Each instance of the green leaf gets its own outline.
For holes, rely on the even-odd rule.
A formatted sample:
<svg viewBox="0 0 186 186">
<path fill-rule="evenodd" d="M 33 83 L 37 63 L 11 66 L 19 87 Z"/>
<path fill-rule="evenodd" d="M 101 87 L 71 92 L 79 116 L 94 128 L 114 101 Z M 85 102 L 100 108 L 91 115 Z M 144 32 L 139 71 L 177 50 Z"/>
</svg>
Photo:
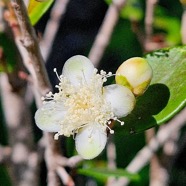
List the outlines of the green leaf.
<svg viewBox="0 0 186 186">
<path fill-rule="evenodd" d="M 119 169 L 111 170 L 104 168 L 89 168 L 85 169 L 78 169 L 78 173 L 83 175 L 93 177 L 98 180 L 104 182 L 108 179 L 107 178 L 111 177 L 115 177 L 117 178 L 122 177 L 126 177 L 131 180 L 138 181 L 140 179 L 138 174 L 133 174 L 128 172 L 123 169 Z"/>
<path fill-rule="evenodd" d="M 116 131 L 118 127 L 123 134 L 137 133 L 145 130 L 154 126 L 163 124 L 173 117 L 176 114 L 186 105 L 186 46 L 178 47 L 156 51 L 146 55 L 146 58 L 152 67 L 153 71 L 153 76 L 151 84 L 145 94 L 137 99 L 136 107 L 135 108 L 130 115 L 122 119 L 125 123 L 124 127 L 119 127 L 116 124 Z"/>
<path fill-rule="evenodd" d="M 3 55 L 5 59 L 4 60 L 0 60 L 0 72 L 12 72 L 14 68 L 17 61 L 17 53 L 16 55 L 17 51 L 14 43 L 5 33 L 0 33 L 0 38 L 1 44 L 0 42 L 0 47 L 2 47 L 3 53 Z"/>
<path fill-rule="evenodd" d="M 154 22 L 154 26 L 156 29 L 160 29 L 166 32 L 166 41 L 168 42 L 169 46 L 171 46 L 179 44 L 181 41 L 180 23 L 179 19 L 173 17 L 169 17 L 163 16 L 165 17 L 160 16 L 156 16 Z"/>
<path fill-rule="evenodd" d="M 161 83 L 162 84 L 168 88 L 170 93 L 170 97 L 166 106 L 161 112 L 154 116 L 156 120 L 159 125 L 164 123 L 165 122 L 170 119 L 183 108 L 186 104 L 186 46 L 182 47 L 179 47 L 173 48 L 169 50 L 161 50 L 148 55 L 147 54 L 147 59 L 150 63 L 152 67 L 154 72 L 154 76 L 151 84 L 154 85 L 157 83 Z"/>
<path fill-rule="evenodd" d="M 142 20 L 143 16 L 143 11 L 139 1 L 137 0 L 129 0 L 131 1 L 127 1 L 126 4 L 123 9 L 122 9 L 120 14 L 122 18 L 124 18 L 134 21 L 138 21 Z"/>
<path fill-rule="evenodd" d="M 35 0 L 31 0 L 29 1 L 28 12 L 31 22 L 32 25 L 35 25 L 46 11 L 47 11 L 53 2 L 55 0 L 48 0 L 41 2 L 39 2 Z"/>
</svg>

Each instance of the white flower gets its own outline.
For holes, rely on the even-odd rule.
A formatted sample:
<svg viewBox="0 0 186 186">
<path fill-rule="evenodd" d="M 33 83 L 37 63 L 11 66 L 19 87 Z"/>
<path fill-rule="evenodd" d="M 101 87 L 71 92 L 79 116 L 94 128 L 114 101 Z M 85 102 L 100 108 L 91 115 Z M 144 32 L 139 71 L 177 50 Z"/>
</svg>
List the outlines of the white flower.
<svg viewBox="0 0 186 186">
<path fill-rule="evenodd" d="M 135 97 L 129 89 L 120 85 L 109 85 L 103 88 L 103 84 L 112 73 L 108 73 L 101 71 L 99 75 L 89 59 L 81 55 L 77 55 L 66 61 L 63 68 L 62 75 L 58 76 L 55 68 L 55 71 L 59 80 L 59 85 L 55 86 L 58 88 L 58 93 L 54 93 L 49 92 L 44 99 L 44 103 L 42 107 L 38 109 L 35 115 L 35 120 L 38 127 L 43 130 L 50 132 L 57 132 L 55 138 L 57 139 L 60 134 L 68 137 L 75 134 L 76 148 L 78 152 L 83 158 L 88 159 L 96 157 L 105 147 L 107 139 L 106 130 L 108 128 L 112 134 L 114 132 L 108 126 L 111 122 L 111 120 L 118 120 L 122 125 L 125 124 L 116 117 L 124 117 L 132 111 L 135 103 Z"/>
</svg>

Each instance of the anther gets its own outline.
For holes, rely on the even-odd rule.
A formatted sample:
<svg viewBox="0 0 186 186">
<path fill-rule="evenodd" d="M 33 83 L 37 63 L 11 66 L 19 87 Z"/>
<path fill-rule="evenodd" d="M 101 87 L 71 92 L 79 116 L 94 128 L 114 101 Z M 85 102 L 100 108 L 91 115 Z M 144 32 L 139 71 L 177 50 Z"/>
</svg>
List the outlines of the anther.
<svg viewBox="0 0 186 186">
<path fill-rule="evenodd" d="M 114 134 L 114 130 L 110 130 L 110 134 Z"/>
<path fill-rule="evenodd" d="M 56 75 L 60 82 L 60 77 L 57 72 L 57 69 L 55 68 L 52 70 L 54 71 Z"/>
<path fill-rule="evenodd" d="M 41 100 L 44 101 L 45 99 L 45 97 L 41 97 Z"/>
</svg>

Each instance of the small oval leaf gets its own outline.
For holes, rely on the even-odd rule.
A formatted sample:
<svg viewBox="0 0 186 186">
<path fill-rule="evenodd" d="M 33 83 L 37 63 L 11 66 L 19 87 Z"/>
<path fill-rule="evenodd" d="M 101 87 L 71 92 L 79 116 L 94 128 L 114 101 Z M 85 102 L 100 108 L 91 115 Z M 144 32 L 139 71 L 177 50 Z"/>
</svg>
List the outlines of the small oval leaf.
<svg viewBox="0 0 186 186">
<path fill-rule="evenodd" d="M 107 178 L 108 178 L 112 176 L 113 177 L 119 178 L 120 177 L 126 177 L 131 180 L 136 181 L 138 181 L 140 178 L 138 174 L 136 174 L 130 173 L 123 169 L 119 169 L 111 170 L 104 168 L 88 168 L 86 169 L 78 169 L 78 173 L 86 176 L 90 176 L 93 177 L 98 180 L 103 182 L 107 180 Z"/>
</svg>

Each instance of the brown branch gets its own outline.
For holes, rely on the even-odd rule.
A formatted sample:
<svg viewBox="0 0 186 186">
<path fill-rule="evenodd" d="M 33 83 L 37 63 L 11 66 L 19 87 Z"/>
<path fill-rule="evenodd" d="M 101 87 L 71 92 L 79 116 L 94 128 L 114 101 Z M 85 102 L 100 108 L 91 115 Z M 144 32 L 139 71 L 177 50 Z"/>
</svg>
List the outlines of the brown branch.
<svg viewBox="0 0 186 186">
<path fill-rule="evenodd" d="M 165 184 L 167 181 L 168 175 L 167 171 L 163 165 L 162 164 L 161 159 L 160 161 L 160 156 L 157 155 L 159 154 L 153 153 L 155 154 L 151 157 L 150 162 L 150 172 L 149 174 L 150 178 L 149 185 L 152 186 L 161 185 L 159 186 L 163 185 L 167 185 Z M 146 142 L 149 143 L 151 139 L 155 136 L 155 130 L 156 129 L 152 128 L 150 129 L 145 132 L 146 138 Z M 166 144 L 165 142 L 164 146 Z M 171 139 L 171 136 L 170 137 Z"/>
<path fill-rule="evenodd" d="M 42 58 L 38 43 L 38 41 L 34 30 L 30 23 L 24 3 L 22 0 L 13 0 L 12 3 L 19 26 L 21 35 L 19 35 L 14 32 L 15 40 L 18 47 L 22 56 L 24 64 L 27 68 L 32 76 L 34 82 L 37 88 L 37 90 L 42 94 L 40 95 L 45 95 L 51 88 L 44 64 L 43 58 Z"/>
<path fill-rule="evenodd" d="M 153 28 L 154 16 L 154 9 L 155 5 L 157 2 L 157 0 L 146 0 L 146 5 L 145 20 L 145 30 L 146 38 L 146 42 L 151 41 L 153 32 Z"/>
<path fill-rule="evenodd" d="M 75 186 L 75 184 L 71 177 L 69 175 L 66 171 L 65 169 L 60 166 L 58 166 L 56 170 L 58 175 L 61 179 L 62 181 L 63 179 L 63 184 L 67 186 Z"/>
<path fill-rule="evenodd" d="M 95 67 L 97 67 L 102 57 L 105 50 L 108 45 L 113 31 L 115 26 L 116 25 L 119 18 L 119 15 L 120 11 L 123 7 L 126 1 L 127 0 L 113 0 L 112 4 L 109 7 L 105 16 L 104 20 L 98 33 L 91 49 L 89 54 L 89 58 L 93 63 Z"/>
<path fill-rule="evenodd" d="M 28 186 L 32 185 L 34 180 L 36 186 L 37 186 L 37 182 L 38 174 L 37 172 L 38 168 L 38 164 L 37 159 L 34 167 L 34 171 L 32 172 L 32 176 L 29 177 L 29 183 L 28 178 L 26 174 L 28 169 L 30 169 L 30 165 L 28 164 L 30 155 L 33 151 L 34 147 L 33 140 L 33 135 L 31 127 L 31 116 L 27 105 L 24 100 L 24 86 L 18 88 L 20 89 L 16 91 L 12 91 L 14 90 L 9 82 L 9 77 L 6 73 L 0 75 L 0 87 L 2 99 L 2 104 L 4 112 L 5 120 L 7 125 L 9 140 L 9 145 L 11 148 L 11 155 L 9 161 L 6 162 L 6 164 L 9 168 L 9 172 L 11 177 L 14 184 L 18 186 L 22 184 L 22 182 L 27 183 Z M 15 78 L 14 82 L 19 81 L 19 79 L 16 79 L 16 76 L 13 77 Z"/>
<path fill-rule="evenodd" d="M 154 14 L 154 10 L 156 3 L 157 5 L 158 0 L 146 0 L 146 4 L 145 21 L 145 31 L 146 39 L 145 37 L 144 48 L 146 52 L 151 51 L 159 48 L 160 47 L 159 44 L 152 41 L 153 31 Z"/>
<path fill-rule="evenodd" d="M 40 93 L 40 94 L 39 98 L 41 95 L 45 95 L 51 88 L 46 71 L 43 60 L 39 48 L 37 38 L 32 26 L 30 24 L 27 13 L 26 9 L 22 0 L 14 0 L 12 4 L 13 7 L 15 12 L 15 18 L 18 24 L 16 28 L 17 33 L 12 27 L 12 29 L 14 33 L 15 41 L 17 45 L 23 59 L 23 62 L 26 67 L 30 73 L 32 78 L 32 80 L 37 89 Z M 46 146 L 45 147 L 45 159 L 48 171 L 48 186 L 56 186 L 59 184 L 59 180 L 56 173 L 57 163 L 55 159 L 56 155 L 60 155 L 59 148 L 59 141 L 54 141 L 53 134 L 47 133 L 45 133 Z M 38 104 L 38 105 L 41 104 L 41 100 Z M 11 27 L 11 23 L 9 23 L 10 25 Z"/>
</svg>

